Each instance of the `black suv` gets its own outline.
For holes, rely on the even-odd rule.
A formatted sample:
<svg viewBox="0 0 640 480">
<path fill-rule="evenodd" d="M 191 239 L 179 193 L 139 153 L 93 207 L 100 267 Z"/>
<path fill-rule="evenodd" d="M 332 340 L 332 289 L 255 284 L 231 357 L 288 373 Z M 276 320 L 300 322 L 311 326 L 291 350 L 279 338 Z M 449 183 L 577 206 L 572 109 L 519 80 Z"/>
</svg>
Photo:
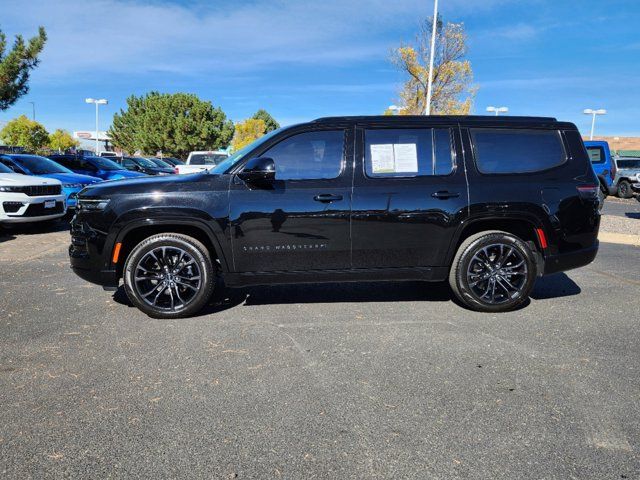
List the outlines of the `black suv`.
<svg viewBox="0 0 640 480">
<path fill-rule="evenodd" d="M 326 117 L 274 131 L 231 156 L 209 172 L 191 175 L 133 179 L 92 185 L 81 191 L 78 210 L 72 222 L 71 266 L 79 276 L 113 291 L 122 277 L 127 295 L 136 306 L 151 316 L 169 318 L 193 315 L 207 303 L 221 276 L 230 287 L 280 283 L 389 280 L 448 281 L 457 298 L 470 309 L 493 312 L 514 309 L 527 299 L 538 276 L 587 265 L 595 258 L 598 248 L 598 183 L 576 125 L 551 118 L 450 116 Z"/>
</svg>

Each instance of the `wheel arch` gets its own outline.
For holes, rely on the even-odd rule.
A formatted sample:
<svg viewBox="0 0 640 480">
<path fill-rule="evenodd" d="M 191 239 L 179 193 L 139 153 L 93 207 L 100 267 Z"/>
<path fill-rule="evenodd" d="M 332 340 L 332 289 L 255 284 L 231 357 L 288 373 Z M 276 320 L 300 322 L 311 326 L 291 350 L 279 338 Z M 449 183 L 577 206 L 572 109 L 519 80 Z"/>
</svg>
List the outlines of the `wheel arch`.
<svg viewBox="0 0 640 480">
<path fill-rule="evenodd" d="M 118 261 L 116 265 L 117 276 L 121 276 L 126 259 L 133 249 L 137 245 L 146 238 L 161 233 L 178 233 L 190 236 L 204 244 L 211 253 L 219 262 L 223 274 L 229 271 L 227 260 L 217 236 L 205 222 L 195 219 L 173 218 L 155 219 L 151 218 L 128 223 L 125 227 L 120 230 L 113 245 L 121 244 Z"/>
</svg>

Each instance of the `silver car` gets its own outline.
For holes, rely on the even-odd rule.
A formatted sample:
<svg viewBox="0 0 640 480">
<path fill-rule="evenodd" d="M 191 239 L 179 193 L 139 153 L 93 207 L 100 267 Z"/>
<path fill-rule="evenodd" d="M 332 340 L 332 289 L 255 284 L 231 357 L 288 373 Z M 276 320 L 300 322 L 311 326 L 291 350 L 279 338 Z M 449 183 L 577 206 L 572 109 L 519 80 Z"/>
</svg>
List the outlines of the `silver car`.
<svg viewBox="0 0 640 480">
<path fill-rule="evenodd" d="M 636 157 L 616 157 L 612 159 L 616 166 L 616 172 L 612 184 L 612 190 L 616 192 L 619 198 L 631 198 L 633 195 L 633 190 L 630 186 L 634 183 L 640 182 L 640 158 Z"/>
</svg>

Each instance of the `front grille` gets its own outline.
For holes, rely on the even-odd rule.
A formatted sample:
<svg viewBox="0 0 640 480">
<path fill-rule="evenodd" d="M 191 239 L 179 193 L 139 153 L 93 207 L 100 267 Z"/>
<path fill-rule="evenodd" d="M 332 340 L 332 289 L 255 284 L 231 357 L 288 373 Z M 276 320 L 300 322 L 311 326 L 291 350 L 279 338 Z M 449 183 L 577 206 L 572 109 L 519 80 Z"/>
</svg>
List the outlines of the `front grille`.
<svg viewBox="0 0 640 480">
<path fill-rule="evenodd" d="M 20 208 L 22 208 L 24 204 L 21 202 L 3 202 L 3 208 L 6 214 L 7 213 L 13 213 L 17 212 Z"/>
<path fill-rule="evenodd" d="M 44 203 L 34 204 L 30 204 L 27 209 L 23 216 L 26 217 L 33 217 L 50 215 L 59 214 L 64 212 L 64 206 L 63 202 L 56 202 L 55 207 L 51 208 L 45 208 Z"/>
<path fill-rule="evenodd" d="M 57 195 L 61 194 L 61 185 L 38 185 L 36 186 L 22 186 L 8 187 L 10 192 L 19 193 L 23 193 L 29 196 L 38 196 Z"/>
</svg>

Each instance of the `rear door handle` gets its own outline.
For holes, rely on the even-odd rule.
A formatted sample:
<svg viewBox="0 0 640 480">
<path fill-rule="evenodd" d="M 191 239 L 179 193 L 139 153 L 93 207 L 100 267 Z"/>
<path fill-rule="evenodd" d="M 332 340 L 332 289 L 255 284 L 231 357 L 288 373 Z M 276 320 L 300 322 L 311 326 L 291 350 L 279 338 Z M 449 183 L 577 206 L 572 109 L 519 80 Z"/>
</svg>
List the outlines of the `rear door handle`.
<svg viewBox="0 0 640 480">
<path fill-rule="evenodd" d="M 314 200 L 320 202 L 325 203 L 329 203 L 335 201 L 339 201 L 343 199 L 343 195 L 325 194 L 320 194 L 315 196 L 314 195 Z"/>
<path fill-rule="evenodd" d="M 441 199 L 455 198 L 460 196 L 461 195 L 457 192 L 442 191 L 433 192 L 431 196 L 434 198 Z"/>
</svg>

